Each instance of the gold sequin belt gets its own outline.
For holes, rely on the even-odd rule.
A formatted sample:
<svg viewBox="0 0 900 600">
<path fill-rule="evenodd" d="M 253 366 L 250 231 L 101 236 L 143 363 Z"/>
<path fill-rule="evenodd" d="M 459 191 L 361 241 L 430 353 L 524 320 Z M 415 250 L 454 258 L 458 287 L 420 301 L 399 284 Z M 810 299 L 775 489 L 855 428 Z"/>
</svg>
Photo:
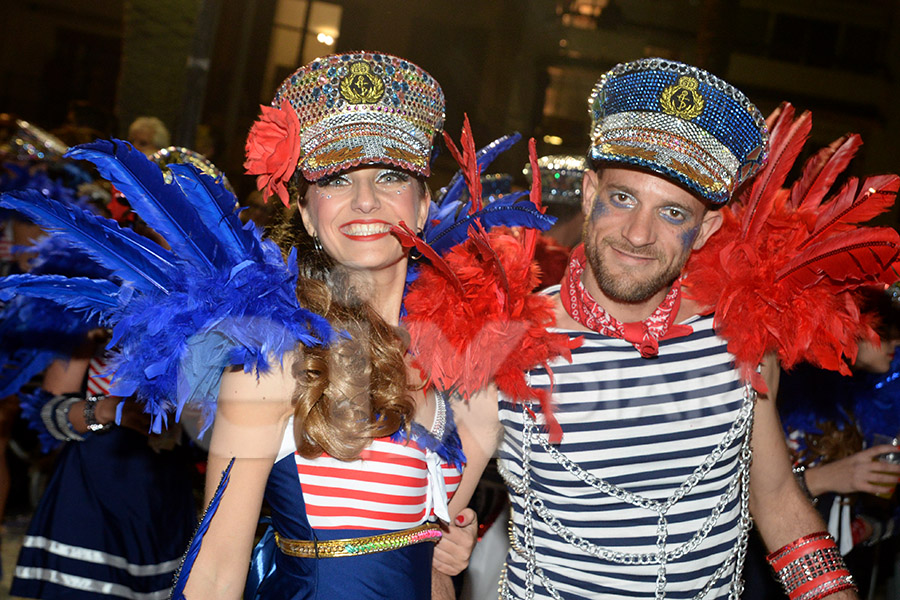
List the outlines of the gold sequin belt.
<svg viewBox="0 0 900 600">
<path fill-rule="evenodd" d="M 353 556 L 392 550 L 424 542 L 430 542 L 437 543 L 443 535 L 439 525 L 432 523 L 426 523 L 416 527 L 401 531 L 357 538 L 313 541 L 288 539 L 275 532 L 275 541 L 281 552 L 287 555 L 304 558 L 320 558 Z"/>
</svg>

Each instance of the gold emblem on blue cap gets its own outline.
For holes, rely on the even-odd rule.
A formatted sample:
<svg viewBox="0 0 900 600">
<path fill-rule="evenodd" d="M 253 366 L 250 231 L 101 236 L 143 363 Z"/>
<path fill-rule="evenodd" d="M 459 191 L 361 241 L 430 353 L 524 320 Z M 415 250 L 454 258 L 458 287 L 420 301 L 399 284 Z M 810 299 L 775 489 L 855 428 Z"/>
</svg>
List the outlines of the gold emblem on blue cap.
<svg viewBox="0 0 900 600">
<path fill-rule="evenodd" d="M 349 74 L 340 80 L 340 93 L 344 99 L 353 104 L 375 104 L 384 96 L 385 86 L 381 79 L 372 72 L 372 66 L 365 62 L 356 62 L 351 65 Z"/>
<path fill-rule="evenodd" d="M 721 204 L 727 203 L 741 184 L 756 173 L 765 161 L 768 135 L 763 116 L 747 97 L 733 86 L 706 71 L 680 62 L 657 58 L 648 58 L 618 65 L 603 75 L 595 86 L 588 102 L 592 120 L 590 159 L 598 162 L 627 164 L 649 170 L 685 186 L 707 202 Z"/>
<path fill-rule="evenodd" d="M 703 97 L 698 91 L 699 83 L 694 77 L 682 76 L 675 85 L 668 86 L 660 96 L 660 103 L 664 112 L 686 120 L 694 119 L 702 113 L 705 103 Z"/>
</svg>

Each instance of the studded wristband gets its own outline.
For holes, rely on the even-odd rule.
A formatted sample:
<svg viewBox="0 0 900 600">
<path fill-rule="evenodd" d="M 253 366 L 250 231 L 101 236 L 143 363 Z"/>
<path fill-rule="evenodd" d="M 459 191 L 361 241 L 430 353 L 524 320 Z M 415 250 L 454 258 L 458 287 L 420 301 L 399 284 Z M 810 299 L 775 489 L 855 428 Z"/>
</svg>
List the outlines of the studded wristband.
<svg viewBox="0 0 900 600">
<path fill-rule="evenodd" d="M 774 570 L 791 600 L 819 600 L 839 591 L 856 588 L 851 576 L 833 539 L 828 533 L 823 531 L 804 536 L 768 555 L 767 560 Z"/>
<path fill-rule="evenodd" d="M 797 481 L 798 485 L 810 501 L 815 505 L 819 499 L 812 495 L 808 486 L 805 475 L 807 467 L 802 465 L 792 467 L 792 473 Z"/>
<path fill-rule="evenodd" d="M 85 422 L 88 428 L 92 432 L 100 432 L 105 431 L 112 427 L 111 423 L 102 424 L 96 421 L 95 410 L 97 402 L 106 396 L 94 396 L 88 395 L 85 400 L 84 409 L 83 413 Z"/>
</svg>

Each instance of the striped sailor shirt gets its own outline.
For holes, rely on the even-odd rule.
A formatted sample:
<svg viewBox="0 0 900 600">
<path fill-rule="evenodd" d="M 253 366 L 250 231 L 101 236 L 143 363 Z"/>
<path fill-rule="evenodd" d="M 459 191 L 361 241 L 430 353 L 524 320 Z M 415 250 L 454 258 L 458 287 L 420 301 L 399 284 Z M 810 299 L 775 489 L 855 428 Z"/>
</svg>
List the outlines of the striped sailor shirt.
<svg viewBox="0 0 900 600">
<path fill-rule="evenodd" d="M 501 397 L 500 416 L 506 434 L 500 448 L 500 468 L 508 473 L 508 483 L 522 481 L 526 459 L 532 501 L 510 486 L 515 544 L 508 555 L 506 575 L 509 598 L 526 598 L 527 561 L 521 551 L 526 546 L 526 522 L 532 521 L 537 573 L 534 577 L 534 598 L 552 598 L 551 588 L 563 599 L 654 598 L 662 581 L 667 599 L 691 599 L 707 587 L 704 598 L 723 598 L 735 582 L 734 556 L 740 543 L 740 453 L 746 438 L 748 412 L 752 409 L 724 341 L 713 333 L 711 316 L 688 319 L 693 334 L 660 342 L 659 357 L 643 359 L 629 342 L 593 333 L 570 332 L 584 337 L 584 344 L 573 352 L 573 364 L 560 361 L 551 365 L 553 379 L 552 392 L 563 436 L 558 455 L 551 454 L 546 434 L 538 432 L 527 453 L 523 447 L 524 418 L 522 408 Z M 713 464 L 688 492 L 665 511 L 663 524 L 658 511 L 632 504 L 600 489 L 608 482 L 642 499 L 665 503 L 706 461 Z M 668 560 L 664 577 L 659 581 L 659 564 L 623 565 L 602 552 L 657 554 L 660 528 L 665 524 L 667 551 L 688 552 Z M 531 386 L 551 389 L 551 381 L 545 368 L 530 372 Z M 604 550 L 591 554 L 564 539 L 581 539 Z M 715 462 L 707 459 L 719 445 L 722 454 Z M 711 515 L 718 504 L 722 510 L 718 519 Z M 555 519 L 540 516 L 541 506 Z M 708 534 L 698 534 L 707 523 Z M 530 520 L 525 505 L 532 507 Z"/>
</svg>

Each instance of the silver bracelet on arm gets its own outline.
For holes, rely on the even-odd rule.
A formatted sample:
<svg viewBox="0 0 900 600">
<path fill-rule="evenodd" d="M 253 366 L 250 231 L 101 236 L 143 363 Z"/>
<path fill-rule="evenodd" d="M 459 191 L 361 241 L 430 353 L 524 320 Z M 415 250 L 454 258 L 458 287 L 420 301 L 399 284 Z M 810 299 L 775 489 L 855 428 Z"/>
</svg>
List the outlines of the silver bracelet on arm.
<svg viewBox="0 0 900 600">
<path fill-rule="evenodd" d="M 77 433 L 68 418 L 68 414 L 73 404 L 81 401 L 81 397 L 69 395 L 57 395 L 52 398 L 41 408 L 41 419 L 49 434 L 54 438 L 62 442 L 73 441 L 83 441 L 83 437 Z"/>
</svg>

